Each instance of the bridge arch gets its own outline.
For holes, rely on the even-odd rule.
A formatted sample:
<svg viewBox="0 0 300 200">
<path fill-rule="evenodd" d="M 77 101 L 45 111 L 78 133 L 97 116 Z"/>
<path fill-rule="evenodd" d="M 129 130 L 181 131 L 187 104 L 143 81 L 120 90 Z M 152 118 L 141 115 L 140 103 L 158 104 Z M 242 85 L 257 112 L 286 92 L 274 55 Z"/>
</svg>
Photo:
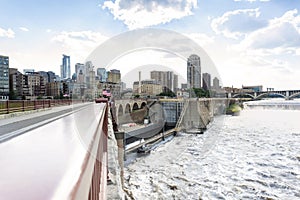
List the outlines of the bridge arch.
<svg viewBox="0 0 300 200">
<path fill-rule="evenodd" d="M 252 95 L 247 93 L 239 94 L 240 93 L 233 95 L 232 98 L 240 97 L 247 96 L 251 97 L 252 99 L 256 98 Z"/>
<path fill-rule="evenodd" d="M 145 106 L 146 108 L 147 103 L 146 105 L 146 102 L 142 102 L 140 107 L 142 110 Z"/>
<path fill-rule="evenodd" d="M 134 110 L 138 110 L 139 108 L 139 107 L 138 103 L 135 102 L 132 107 L 132 112 Z"/>
<path fill-rule="evenodd" d="M 300 92 L 296 92 L 298 93 L 295 93 L 288 97 L 288 99 L 292 99 L 297 97 L 298 95 L 300 98 Z"/>
<path fill-rule="evenodd" d="M 286 96 L 282 94 L 278 93 L 263 93 L 259 95 L 254 99 L 259 99 L 265 96 L 270 96 L 274 95 L 279 96 L 283 98 L 286 98 Z"/>
<path fill-rule="evenodd" d="M 127 114 L 131 113 L 131 107 L 129 103 L 127 103 L 125 107 L 125 114 Z"/>
</svg>

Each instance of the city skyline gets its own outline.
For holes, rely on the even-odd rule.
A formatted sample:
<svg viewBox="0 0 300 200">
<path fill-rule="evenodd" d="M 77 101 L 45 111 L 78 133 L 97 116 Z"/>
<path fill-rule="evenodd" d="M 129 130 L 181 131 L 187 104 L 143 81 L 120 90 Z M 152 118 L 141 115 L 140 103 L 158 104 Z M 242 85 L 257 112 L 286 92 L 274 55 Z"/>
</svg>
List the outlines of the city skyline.
<svg viewBox="0 0 300 200">
<path fill-rule="evenodd" d="M 135 29 L 149 27 L 172 30 L 183 34 L 197 42 L 209 55 L 218 69 L 223 86 L 262 85 L 278 89 L 299 89 L 300 85 L 298 79 L 300 72 L 298 61 L 300 53 L 300 17 L 299 13 L 300 7 L 299 2 L 291 0 L 286 1 L 272 0 L 259 0 L 195 1 L 148 1 L 156 3 L 148 3 L 144 1 L 139 1 L 134 4 L 130 1 L 123 0 L 119 1 L 87 1 L 76 0 L 71 4 L 66 1 L 54 1 L 46 4 L 41 2 L 29 1 L 24 2 L 14 1 L 8 1 L 2 2 L 2 6 L 6 8 L 2 12 L 0 20 L 0 54 L 10 57 L 10 67 L 21 70 L 34 68 L 38 71 L 53 71 L 59 75 L 62 54 L 70 55 L 72 74 L 74 73 L 74 64 L 84 62 L 86 58 L 97 46 L 110 37 Z M 117 64 L 112 68 L 123 67 L 130 68 L 136 60 L 130 60 L 123 66 Z M 178 69 L 178 64 L 168 65 Z M 100 69 L 107 66 L 95 66 Z M 151 52 L 153 58 L 156 52 Z M 141 15 L 145 17 L 141 20 Z"/>
</svg>

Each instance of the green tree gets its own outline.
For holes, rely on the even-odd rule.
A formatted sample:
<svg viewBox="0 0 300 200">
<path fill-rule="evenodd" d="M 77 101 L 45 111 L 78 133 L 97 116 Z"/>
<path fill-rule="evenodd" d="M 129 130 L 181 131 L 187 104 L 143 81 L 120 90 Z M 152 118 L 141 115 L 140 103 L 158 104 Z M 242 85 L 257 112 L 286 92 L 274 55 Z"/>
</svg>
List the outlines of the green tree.
<svg viewBox="0 0 300 200">
<path fill-rule="evenodd" d="M 17 98 L 16 91 L 12 90 L 9 92 L 9 99 L 12 100 L 16 100 Z"/>
<path fill-rule="evenodd" d="M 166 91 L 168 92 L 163 92 L 157 95 L 158 96 L 162 96 L 175 97 L 176 96 L 174 92 L 170 91 Z"/>
<path fill-rule="evenodd" d="M 206 98 L 210 97 L 210 94 L 208 90 L 204 90 L 203 88 L 193 88 L 193 91 L 196 97 L 201 98 L 206 97 Z"/>
</svg>

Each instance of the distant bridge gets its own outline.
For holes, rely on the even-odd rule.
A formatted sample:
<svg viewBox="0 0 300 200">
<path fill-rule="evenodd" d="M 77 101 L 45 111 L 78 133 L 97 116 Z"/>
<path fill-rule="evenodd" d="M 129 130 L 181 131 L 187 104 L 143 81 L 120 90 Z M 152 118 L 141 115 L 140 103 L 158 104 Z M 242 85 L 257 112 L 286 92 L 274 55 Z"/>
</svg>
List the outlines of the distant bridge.
<svg viewBox="0 0 300 200">
<path fill-rule="evenodd" d="M 249 97 L 253 99 L 261 99 L 267 97 L 279 97 L 284 98 L 288 100 L 294 99 L 295 98 L 300 97 L 300 90 L 282 90 L 278 91 L 269 91 L 251 92 L 231 92 L 227 93 L 228 98 L 248 97 Z"/>
</svg>

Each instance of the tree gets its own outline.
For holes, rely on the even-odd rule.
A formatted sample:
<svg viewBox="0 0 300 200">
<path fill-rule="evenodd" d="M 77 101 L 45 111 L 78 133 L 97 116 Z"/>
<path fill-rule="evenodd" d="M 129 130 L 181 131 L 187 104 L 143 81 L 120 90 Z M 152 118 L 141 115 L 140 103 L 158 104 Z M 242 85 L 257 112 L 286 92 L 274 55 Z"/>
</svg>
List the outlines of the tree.
<svg viewBox="0 0 300 200">
<path fill-rule="evenodd" d="M 158 96 L 162 96 L 175 97 L 176 96 L 174 92 L 170 91 L 166 91 L 168 92 L 163 92 L 157 95 Z"/>
<path fill-rule="evenodd" d="M 9 99 L 12 100 L 16 100 L 17 98 L 16 92 L 13 90 L 12 89 L 9 93 Z"/>
<path fill-rule="evenodd" d="M 208 90 L 204 90 L 203 88 L 193 88 L 193 92 L 194 92 L 196 97 L 200 98 L 203 97 L 208 97 L 206 98 L 210 97 L 210 94 Z"/>
</svg>

